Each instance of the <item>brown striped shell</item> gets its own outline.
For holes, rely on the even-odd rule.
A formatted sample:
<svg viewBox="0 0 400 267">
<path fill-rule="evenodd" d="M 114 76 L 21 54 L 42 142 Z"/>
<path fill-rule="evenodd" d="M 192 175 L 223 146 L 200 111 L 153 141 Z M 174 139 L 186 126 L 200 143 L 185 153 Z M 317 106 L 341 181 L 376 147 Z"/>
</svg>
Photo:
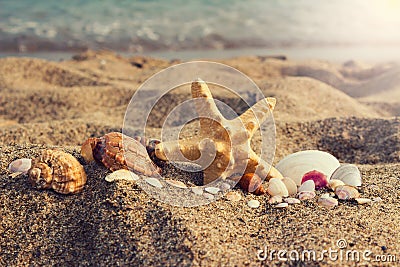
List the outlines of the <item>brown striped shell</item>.
<svg viewBox="0 0 400 267">
<path fill-rule="evenodd" d="M 33 186 L 38 189 L 52 189 L 59 193 L 65 194 L 76 193 L 82 190 L 87 180 L 86 174 L 81 164 L 77 160 L 77 159 L 70 154 L 56 150 L 44 150 L 40 156 L 32 160 L 32 166 L 28 171 L 29 180 L 32 185 Z"/>
<path fill-rule="evenodd" d="M 143 174 L 147 176 L 154 176 L 161 173 L 161 169 L 153 163 L 149 155 L 154 154 L 154 148 L 157 141 L 153 140 L 148 141 L 147 139 L 138 137 L 132 138 L 117 132 L 111 132 L 99 138 L 90 138 L 84 142 L 81 148 L 81 153 L 85 160 L 88 162 L 95 160 L 100 163 L 101 163 L 107 168 L 113 171 L 120 169 L 129 169 L 135 172 Z"/>
</svg>

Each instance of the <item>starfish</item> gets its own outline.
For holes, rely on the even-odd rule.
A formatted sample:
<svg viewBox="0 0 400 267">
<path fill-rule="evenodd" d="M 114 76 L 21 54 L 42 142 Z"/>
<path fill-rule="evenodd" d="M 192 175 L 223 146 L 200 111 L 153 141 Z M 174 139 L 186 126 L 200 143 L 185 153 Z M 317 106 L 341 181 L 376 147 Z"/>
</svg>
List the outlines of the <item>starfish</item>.
<svg viewBox="0 0 400 267">
<path fill-rule="evenodd" d="M 199 79 L 191 83 L 191 91 L 196 111 L 199 115 L 200 129 L 200 135 L 187 139 L 163 142 L 157 145 L 155 149 L 155 154 L 160 160 L 181 161 L 185 158 L 203 167 L 203 184 L 207 184 L 219 178 L 230 178 L 234 180 L 243 179 L 246 177 L 251 177 L 255 174 L 262 178 L 273 178 L 271 177 L 283 178 L 279 171 L 263 160 L 251 149 L 250 142 L 251 138 L 260 126 L 267 118 L 275 106 L 277 99 L 269 97 L 262 99 L 241 115 L 231 120 L 226 119 L 220 112 L 215 103 L 210 90 L 205 82 Z M 254 191 L 258 188 L 246 189 Z"/>
</svg>

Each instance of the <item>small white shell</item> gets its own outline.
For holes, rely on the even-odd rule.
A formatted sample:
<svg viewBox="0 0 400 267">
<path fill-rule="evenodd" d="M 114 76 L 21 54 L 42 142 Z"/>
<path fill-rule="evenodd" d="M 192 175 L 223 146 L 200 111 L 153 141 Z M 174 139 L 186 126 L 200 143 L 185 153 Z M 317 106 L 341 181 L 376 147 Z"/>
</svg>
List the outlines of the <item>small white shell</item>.
<svg viewBox="0 0 400 267">
<path fill-rule="evenodd" d="M 31 164 L 32 160 L 27 158 L 20 158 L 22 159 L 18 159 L 11 162 L 8 167 L 9 171 L 13 173 L 25 173 L 31 168 Z"/>
<path fill-rule="evenodd" d="M 217 194 L 220 190 L 220 188 L 214 187 L 206 187 L 204 190 L 209 193 L 213 194 Z"/>
<path fill-rule="evenodd" d="M 353 186 L 358 187 L 356 186 L 361 186 L 362 182 L 361 174 L 357 166 L 353 164 L 343 164 L 335 170 L 332 175 L 330 179 L 335 179 L 340 180 L 344 182 L 344 184 Z"/>
<path fill-rule="evenodd" d="M 308 191 L 315 191 L 315 184 L 313 180 L 308 180 L 306 181 L 300 186 L 298 190 L 299 192 Z"/>
<path fill-rule="evenodd" d="M 301 191 L 303 192 L 299 192 L 297 196 L 299 200 L 308 200 L 313 199 L 316 195 L 315 191 Z"/>
<path fill-rule="evenodd" d="M 338 200 L 334 198 L 330 197 L 326 197 L 324 198 L 319 198 L 318 200 L 318 204 L 324 207 L 328 208 L 332 208 L 338 205 Z"/>
<path fill-rule="evenodd" d="M 332 196 L 328 193 L 323 193 L 325 194 L 321 194 L 320 198 L 327 198 Z"/>
<path fill-rule="evenodd" d="M 202 195 L 203 193 L 203 189 L 200 187 L 192 187 L 191 189 L 194 194 L 198 195 Z"/>
<path fill-rule="evenodd" d="M 204 193 L 203 196 L 208 199 L 211 200 L 215 199 L 214 198 L 214 195 L 213 195 L 209 193 Z"/>
<path fill-rule="evenodd" d="M 285 203 L 280 203 L 276 205 L 275 204 L 275 208 L 287 208 L 288 207 L 288 203 L 283 202 Z"/>
<path fill-rule="evenodd" d="M 145 181 L 149 184 L 153 186 L 158 188 L 162 188 L 163 187 L 160 181 L 156 178 L 145 178 Z"/>
<path fill-rule="evenodd" d="M 288 190 L 287 190 L 286 186 L 280 178 L 271 178 L 269 182 L 267 191 L 271 196 L 275 196 L 278 195 L 286 197 L 289 196 Z"/>
<path fill-rule="evenodd" d="M 257 200 L 252 200 L 248 201 L 247 205 L 251 208 L 258 208 L 260 206 L 260 202 Z"/>
<path fill-rule="evenodd" d="M 272 196 L 268 201 L 269 204 L 274 204 L 281 203 L 283 201 L 282 196 L 276 195 L 277 196 Z"/>
<path fill-rule="evenodd" d="M 282 181 L 285 185 L 288 191 L 289 195 L 296 195 L 298 190 L 297 187 L 296 183 L 292 180 L 293 179 L 287 178 L 286 177 L 282 179 Z"/>
<path fill-rule="evenodd" d="M 128 170 L 124 169 L 120 169 L 109 174 L 105 177 L 105 180 L 108 182 L 113 182 L 117 180 L 135 181 L 139 180 L 139 176 L 136 174 Z"/>
<path fill-rule="evenodd" d="M 298 186 L 301 184 L 301 180 L 304 174 L 312 170 L 316 170 L 324 174 L 329 178 L 332 174 L 340 165 L 339 161 L 332 155 L 326 152 L 315 150 L 307 150 L 294 153 L 287 156 L 283 159 L 276 165 L 276 169 L 285 177 L 293 179 Z"/>
<path fill-rule="evenodd" d="M 381 197 L 373 197 L 372 200 L 374 203 L 377 202 L 382 202 L 383 201 Z"/>
<path fill-rule="evenodd" d="M 285 201 L 284 202 L 288 203 L 289 204 L 299 204 L 301 203 L 299 199 L 295 198 L 287 198 L 283 200 Z"/>
</svg>

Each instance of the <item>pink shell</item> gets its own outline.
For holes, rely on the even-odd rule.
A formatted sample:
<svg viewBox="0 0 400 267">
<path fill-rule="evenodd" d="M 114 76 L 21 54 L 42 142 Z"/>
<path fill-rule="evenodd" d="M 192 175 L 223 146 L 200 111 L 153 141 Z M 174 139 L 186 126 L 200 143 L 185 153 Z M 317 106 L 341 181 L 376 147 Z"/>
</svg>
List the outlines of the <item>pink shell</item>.
<svg viewBox="0 0 400 267">
<path fill-rule="evenodd" d="M 314 171 L 307 172 L 307 173 L 303 175 L 301 183 L 303 184 L 305 181 L 309 180 L 313 180 L 315 184 L 316 189 L 318 190 L 328 186 L 328 180 L 325 174 L 322 173 L 316 170 L 312 170 Z"/>
</svg>

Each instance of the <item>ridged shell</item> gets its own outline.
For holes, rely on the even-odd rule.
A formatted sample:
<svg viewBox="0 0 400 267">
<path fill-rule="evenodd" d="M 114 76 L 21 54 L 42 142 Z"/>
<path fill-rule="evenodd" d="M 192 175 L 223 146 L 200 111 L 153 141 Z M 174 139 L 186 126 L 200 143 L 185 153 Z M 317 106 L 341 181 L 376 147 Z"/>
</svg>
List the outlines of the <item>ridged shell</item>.
<svg viewBox="0 0 400 267">
<path fill-rule="evenodd" d="M 361 186 L 362 182 L 361 174 L 357 166 L 352 164 L 343 164 L 337 168 L 333 173 L 330 179 L 335 179 L 343 181 L 346 185 L 356 186 Z"/>
<path fill-rule="evenodd" d="M 289 178 L 283 178 L 282 181 L 285 185 L 288 191 L 289 195 L 296 195 L 298 190 L 297 186 L 293 180 Z"/>
<path fill-rule="evenodd" d="M 267 192 L 272 196 L 277 196 L 277 195 L 285 197 L 289 196 L 288 190 L 287 189 L 285 185 L 280 178 L 271 178 L 269 182 Z"/>
<path fill-rule="evenodd" d="M 340 165 L 339 161 L 332 155 L 326 152 L 315 150 L 307 150 L 294 153 L 287 156 L 283 159 L 276 165 L 276 169 L 285 177 L 293 179 L 298 186 L 301 184 L 301 180 L 304 174 L 313 170 L 316 170 L 323 173 L 329 178 L 332 174 Z"/>
<path fill-rule="evenodd" d="M 45 150 L 40 156 L 32 160 L 32 166 L 28 173 L 30 182 L 35 188 L 42 189 L 47 189 L 51 188 L 56 192 L 64 194 L 76 193 L 82 190 L 84 185 L 86 184 L 87 178 L 86 174 L 81 164 L 70 154 L 61 151 L 53 150 Z"/>
<path fill-rule="evenodd" d="M 94 160 L 102 164 L 107 168 L 113 171 L 121 169 L 129 169 L 132 171 L 149 176 L 155 176 L 161 172 L 161 169 L 153 163 L 144 144 L 147 144 L 150 151 L 153 147 L 153 153 L 156 140 L 147 141 L 146 139 L 138 137 L 133 138 L 123 135 L 118 132 L 111 132 L 99 138 L 90 138 L 84 142 L 81 148 L 81 154 L 87 162 Z"/>
</svg>

